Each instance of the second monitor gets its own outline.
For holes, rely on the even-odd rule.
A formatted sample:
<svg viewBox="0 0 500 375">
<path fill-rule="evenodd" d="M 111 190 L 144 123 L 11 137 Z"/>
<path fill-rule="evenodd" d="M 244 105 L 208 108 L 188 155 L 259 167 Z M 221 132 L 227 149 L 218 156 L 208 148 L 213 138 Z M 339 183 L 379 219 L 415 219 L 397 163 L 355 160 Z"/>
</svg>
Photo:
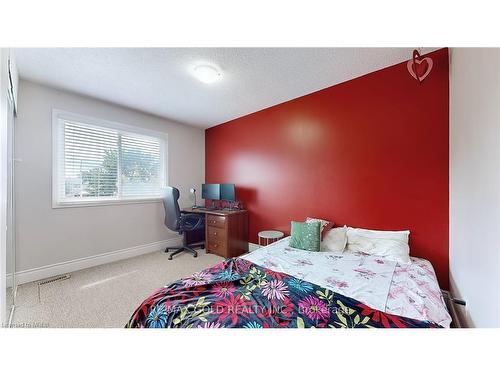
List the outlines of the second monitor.
<svg viewBox="0 0 500 375">
<path fill-rule="evenodd" d="M 235 192 L 235 185 L 233 184 L 220 184 L 220 199 L 222 200 L 229 201 L 233 202 L 236 201 Z"/>
</svg>

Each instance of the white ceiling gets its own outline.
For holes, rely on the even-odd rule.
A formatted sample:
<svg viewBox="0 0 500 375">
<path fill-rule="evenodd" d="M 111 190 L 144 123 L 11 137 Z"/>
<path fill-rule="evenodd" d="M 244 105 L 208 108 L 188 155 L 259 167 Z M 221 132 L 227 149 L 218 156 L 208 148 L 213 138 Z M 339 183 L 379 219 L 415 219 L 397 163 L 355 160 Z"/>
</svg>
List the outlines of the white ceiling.
<svg viewBox="0 0 500 375">
<path fill-rule="evenodd" d="M 15 49 L 18 67 L 21 78 L 86 95 L 184 123 L 207 128 L 354 78 L 409 59 L 412 48 L 53 48 Z M 218 66 L 223 76 L 221 80 L 209 85 L 197 81 L 191 74 L 192 67 L 200 63 L 209 63 Z M 423 49 L 425 54 L 435 49 Z"/>
</svg>

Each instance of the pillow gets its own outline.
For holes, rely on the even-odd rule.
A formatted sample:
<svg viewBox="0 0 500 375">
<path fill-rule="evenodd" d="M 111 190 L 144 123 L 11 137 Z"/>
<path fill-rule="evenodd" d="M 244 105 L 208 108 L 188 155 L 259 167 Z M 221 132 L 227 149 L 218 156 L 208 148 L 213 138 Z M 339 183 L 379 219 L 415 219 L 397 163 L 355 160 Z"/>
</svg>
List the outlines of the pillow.
<svg viewBox="0 0 500 375">
<path fill-rule="evenodd" d="M 328 229 L 332 227 L 335 224 L 333 223 L 323 219 L 313 218 L 307 217 L 306 220 L 306 222 L 316 222 L 314 221 L 320 222 L 321 227 L 320 231 L 321 235 L 321 239 L 323 239 Z"/>
<path fill-rule="evenodd" d="M 330 251 L 342 253 L 347 245 L 347 226 L 341 227 L 333 228 L 327 231 L 321 243 L 321 251 Z"/>
<path fill-rule="evenodd" d="M 320 251 L 320 227 L 321 223 L 319 221 L 309 222 L 299 222 L 291 221 L 291 237 L 289 245 L 294 248 L 312 251 Z"/>
<path fill-rule="evenodd" d="M 381 256 L 394 261 L 405 264 L 411 263 L 408 244 L 410 232 L 408 230 L 402 231 L 382 231 L 347 227 L 347 245 L 346 249 L 350 251 L 359 251 L 373 255 Z"/>
<path fill-rule="evenodd" d="M 314 221 L 320 222 L 321 228 L 321 232 L 323 232 L 323 230 L 329 226 L 333 225 L 335 223 L 331 223 L 327 220 L 317 218 L 313 218 L 307 217 L 306 220 L 307 223 L 312 222 L 316 222 Z"/>
</svg>

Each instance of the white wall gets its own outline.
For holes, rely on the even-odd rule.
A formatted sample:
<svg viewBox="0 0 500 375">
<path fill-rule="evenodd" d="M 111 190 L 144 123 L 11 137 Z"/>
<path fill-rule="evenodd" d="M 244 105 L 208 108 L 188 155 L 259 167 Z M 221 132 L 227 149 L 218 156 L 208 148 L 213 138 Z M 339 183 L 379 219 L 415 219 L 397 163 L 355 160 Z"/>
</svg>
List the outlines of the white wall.
<svg viewBox="0 0 500 375">
<path fill-rule="evenodd" d="M 56 108 L 94 117 L 168 133 L 168 176 L 170 185 L 178 187 L 181 192 L 181 206 L 191 204 L 188 197 L 189 188 L 194 185 L 199 192 L 204 178 L 204 130 L 176 123 L 150 115 L 86 97 L 21 80 L 19 90 L 16 141 L 16 158 L 23 159 L 16 166 L 17 261 L 18 272 L 58 263 L 156 242 L 176 237 L 177 233 L 169 232 L 163 224 L 164 214 L 162 203 L 149 203 L 55 209 L 51 207 L 52 140 L 51 133 L 52 109 Z"/>
<path fill-rule="evenodd" d="M 467 307 L 463 317 L 467 325 L 477 327 L 500 327 L 500 157 L 500 49 L 475 49 L 455 48 L 451 50 L 450 71 L 450 281 L 453 294 L 466 300 Z"/>
</svg>

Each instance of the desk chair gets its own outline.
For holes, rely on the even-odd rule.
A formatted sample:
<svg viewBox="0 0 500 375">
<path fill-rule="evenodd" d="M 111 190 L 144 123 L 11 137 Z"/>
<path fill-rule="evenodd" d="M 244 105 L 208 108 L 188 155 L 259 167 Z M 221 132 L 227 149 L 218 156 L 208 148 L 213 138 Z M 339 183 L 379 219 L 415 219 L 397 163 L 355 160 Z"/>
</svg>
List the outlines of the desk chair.
<svg viewBox="0 0 500 375">
<path fill-rule="evenodd" d="M 169 260 L 172 260 L 173 256 L 185 251 L 192 253 L 194 257 L 197 257 L 197 252 L 192 248 L 199 245 L 203 249 L 206 243 L 202 242 L 193 243 L 188 245 L 186 235 L 187 232 L 204 229 L 205 225 L 205 216 L 197 214 L 182 214 L 178 202 L 180 194 L 178 189 L 174 187 L 168 187 L 164 190 L 163 201 L 165 212 L 165 222 L 166 227 L 183 235 L 183 244 L 179 247 L 167 247 L 164 252 L 169 252 L 169 250 L 176 250 L 169 255 Z"/>
</svg>

